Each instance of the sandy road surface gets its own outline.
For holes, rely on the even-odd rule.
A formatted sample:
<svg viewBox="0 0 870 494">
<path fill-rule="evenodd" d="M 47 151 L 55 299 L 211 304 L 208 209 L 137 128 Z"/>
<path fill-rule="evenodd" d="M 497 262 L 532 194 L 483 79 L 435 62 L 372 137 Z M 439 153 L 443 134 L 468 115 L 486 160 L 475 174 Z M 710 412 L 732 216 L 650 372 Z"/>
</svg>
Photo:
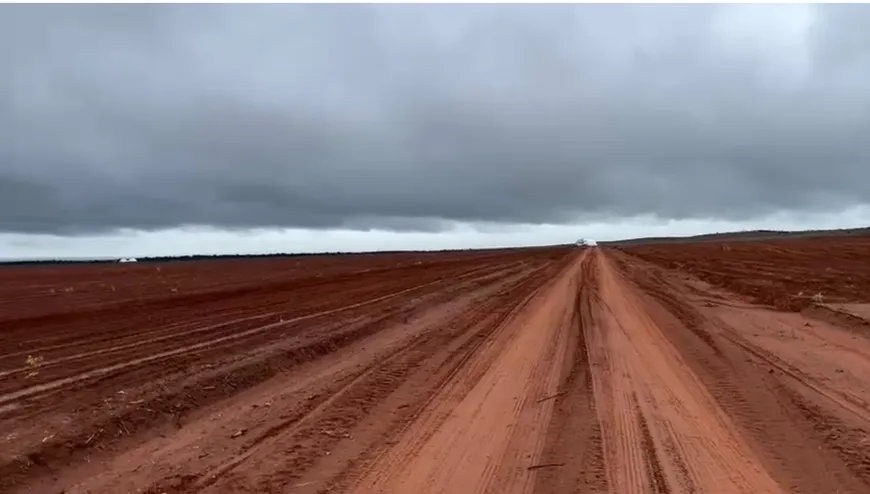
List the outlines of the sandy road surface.
<svg viewBox="0 0 870 494">
<path fill-rule="evenodd" d="M 684 273 L 661 268 L 615 250 L 553 250 L 497 254 L 487 258 L 406 268 L 411 276 L 387 269 L 380 275 L 360 272 L 330 283 L 233 297 L 194 318 L 176 316 L 130 334 L 87 333 L 84 344 L 53 330 L 38 338 L 52 357 L 38 375 L 22 381 L 20 361 L 1 360 L 0 432 L 5 439 L 0 490 L 14 492 L 543 493 L 870 493 L 870 336 L 857 327 L 757 306 Z M 280 301 L 288 296 L 297 301 L 292 308 Z"/>
<path fill-rule="evenodd" d="M 870 446 L 867 437 L 869 409 L 857 403 L 870 386 L 847 376 L 867 376 L 870 366 L 867 356 L 868 341 L 838 328 L 730 300 L 719 291 L 702 297 L 703 287 L 681 285 L 682 277 L 670 279 L 657 268 L 614 252 L 589 251 L 551 282 L 493 341 L 491 354 L 481 352 L 451 386 L 443 389 L 384 452 L 364 464 L 350 492 L 663 493 L 677 492 L 746 493 L 775 492 L 866 492 L 870 487 Z M 774 336 L 791 327 L 825 341 L 796 338 L 783 343 Z M 825 362 L 814 345 L 830 346 Z M 851 342 L 852 352 L 844 352 L 844 340 Z"/>
</svg>

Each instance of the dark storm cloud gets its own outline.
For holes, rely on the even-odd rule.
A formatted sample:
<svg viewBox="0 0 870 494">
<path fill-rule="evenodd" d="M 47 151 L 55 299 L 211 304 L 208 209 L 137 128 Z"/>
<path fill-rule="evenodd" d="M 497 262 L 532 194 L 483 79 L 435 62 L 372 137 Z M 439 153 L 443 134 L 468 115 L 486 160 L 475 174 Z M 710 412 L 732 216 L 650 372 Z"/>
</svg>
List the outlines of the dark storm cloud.
<svg viewBox="0 0 870 494">
<path fill-rule="evenodd" d="M 779 210 L 820 210 L 870 200 L 870 33 L 870 8 L 815 6 L 339 6 L 5 5 L 0 12 L 0 231 L 81 234 L 120 228 L 157 229 L 192 223 L 232 228 L 281 226 L 440 230 L 453 221 L 556 223 L 650 213 L 669 218 L 709 217 L 743 219 Z"/>
</svg>

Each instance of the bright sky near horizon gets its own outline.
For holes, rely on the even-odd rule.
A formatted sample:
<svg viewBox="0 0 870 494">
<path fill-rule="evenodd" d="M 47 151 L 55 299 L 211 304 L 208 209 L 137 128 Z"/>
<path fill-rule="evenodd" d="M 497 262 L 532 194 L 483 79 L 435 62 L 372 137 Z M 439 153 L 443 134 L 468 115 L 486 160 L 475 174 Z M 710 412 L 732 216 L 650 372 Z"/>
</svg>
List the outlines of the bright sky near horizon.
<svg viewBox="0 0 870 494">
<path fill-rule="evenodd" d="M 478 247 L 562 243 L 584 237 L 598 240 L 748 229 L 838 228 L 870 225 L 870 13 L 870 5 L 189 5 L 168 4 L 0 5 L 0 62 L 7 77 L 0 78 L 0 258 L 121 256 Z"/>
</svg>

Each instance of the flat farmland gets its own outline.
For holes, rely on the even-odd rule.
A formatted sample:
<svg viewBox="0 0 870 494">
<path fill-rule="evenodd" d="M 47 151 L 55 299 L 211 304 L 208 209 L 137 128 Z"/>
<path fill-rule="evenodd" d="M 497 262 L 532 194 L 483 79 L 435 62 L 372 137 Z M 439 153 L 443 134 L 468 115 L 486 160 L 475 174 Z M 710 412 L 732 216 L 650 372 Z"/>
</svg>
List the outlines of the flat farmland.
<svg viewBox="0 0 870 494">
<path fill-rule="evenodd" d="M 11 267 L 0 270 L 0 492 L 95 493 L 263 492 L 268 493 L 760 493 L 867 493 L 870 486 L 870 337 L 862 311 L 864 288 L 870 287 L 870 262 L 862 261 L 862 239 L 822 241 L 640 246 L 622 249 L 557 247 L 514 250 L 300 257 L 296 258 L 103 265 Z"/>
<path fill-rule="evenodd" d="M 870 303 L 870 237 L 817 238 L 769 241 L 765 242 L 735 242 L 680 244 L 630 247 L 626 252 L 668 268 L 683 270 L 701 279 L 743 295 L 758 303 L 770 305 L 783 309 L 800 310 L 819 303 Z"/>
</svg>

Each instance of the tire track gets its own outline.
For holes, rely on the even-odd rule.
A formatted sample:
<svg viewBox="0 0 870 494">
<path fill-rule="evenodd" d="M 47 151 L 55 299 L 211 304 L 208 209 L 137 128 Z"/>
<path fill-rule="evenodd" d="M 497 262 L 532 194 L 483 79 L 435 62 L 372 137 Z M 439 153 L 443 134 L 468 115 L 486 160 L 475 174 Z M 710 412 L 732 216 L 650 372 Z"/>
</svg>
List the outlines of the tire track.
<svg viewBox="0 0 870 494">
<path fill-rule="evenodd" d="M 342 436 L 329 434 L 324 438 L 321 431 L 348 431 L 367 416 L 384 400 L 416 375 L 432 367 L 427 362 L 439 358 L 437 349 L 455 346 L 453 342 L 464 342 L 442 358 L 447 357 L 446 365 L 458 366 L 483 342 L 498 320 L 512 310 L 513 304 L 505 304 L 505 297 L 515 300 L 521 299 L 543 281 L 541 277 L 548 265 L 531 271 L 527 271 L 498 286 L 494 294 L 486 295 L 480 304 L 473 304 L 453 317 L 427 329 L 383 358 L 351 376 L 338 387 L 331 390 L 314 407 L 309 407 L 260 436 L 235 457 L 211 471 L 201 475 L 192 488 L 210 490 L 211 486 L 224 485 L 234 490 L 268 490 L 273 486 L 298 481 L 335 442 L 340 442 Z M 450 368 L 441 364 L 437 369 L 447 380 L 451 374 Z M 272 465 L 270 458 L 282 457 L 280 465 Z M 446 381 L 440 380 L 426 384 L 437 387 Z M 151 490 L 160 493 L 164 486 L 159 484 Z M 253 478 L 243 472 L 258 471 Z M 292 448 L 284 449 L 292 443 Z"/>
<path fill-rule="evenodd" d="M 671 490 L 665 477 L 662 466 L 659 460 L 659 456 L 656 449 L 656 445 L 645 417 L 641 410 L 636 394 L 632 396 L 637 414 L 636 418 L 641 435 L 641 448 L 642 448 L 647 477 L 650 482 L 648 486 L 650 490 L 656 494 L 670 494 Z"/>
<path fill-rule="evenodd" d="M 778 370 L 783 374 L 791 378 L 797 383 L 811 390 L 820 396 L 853 415 L 860 420 L 870 424 L 870 410 L 865 403 L 855 398 L 833 389 L 803 372 L 798 368 L 784 361 L 773 353 L 753 344 L 732 330 L 724 332 L 724 336 L 743 349 Z"/>
<path fill-rule="evenodd" d="M 780 487 L 766 472 L 753 469 L 754 453 L 713 398 L 650 317 L 646 306 L 631 284 L 623 280 L 607 258 L 599 254 L 602 309 L 598 321 L 604 336 L 600 342 L 612 363 L 600 380 L 611 380 L 605 386 L 596 386 L 596 399 L 605 429 L 605 446 L 610 485 L 614 492 L 666 492 L 693 489 L 714 492 L 781 492 Z M 609 401 L 613 405 L 601 406 Z"/>
<path fill-rule="evenodd" d="M 801 395 L 801 393 L 783 386 L 780 391 L 789 399 L 796 410 L 812 424 L 815 431 L 822 439 L 826 446 L 836 453 L 850 471 L 863 481 L 870 490 L 870 447 L 868 447 L 868 431 L 851 427 L 835 416 Z"/>
<path fill-rule="evenodd" d="M 569 303 L 573 276 L 578 264 L 573 255 L 568 266 L 512 319 L 506 322 L 491 339 L 491 343 L 475 354 L 398 438 L 399 443 L 375 460 L 348 492 L 480 492 L 490 489 L 494 492 L 529 492 L 534 486 L 534 470 L 529 469 L 539 457 L 552 405 L 552 399 L 537 404 L 538 399 L 553 393 L 564 356 L 549 358 L 567 349 L 567 338 L 573 303 Z"/>
<path fill-rule="evenodd" d="M 299 415 L 280 422 L 266 431 L 233 459 L 213 471 L 203 474 L 195 486 L 201 489 L 216 483 L 258 453 L 262 447 L 268 447 L 281 442 L 293 442 L 291 437 L 300 432 L 307 432 L 308 436 L 312 435 L 314 426 L 309 425 L 328 413 L 331 408 L 338 408 L 337 403 L 343 399 L 353 402 L 361 414 L 366 414 L 368 404 L 360 399 L 360 393 L 367 398 L 374 398 L 369 390 L 374 390 L 375 395 L 379 396 L 385 391 L 390 391 L 393 385 L 428 356 L 428 349 L 433 346 L 433 341 L 441 336 L 433 328 L 392 351 L 386 358 L 385 358 L 354 374 L 343 384 L 318 401 L 311 409 Z M 348 423 L 336 428 L 334 424 L 320 423 L 316 425 L 326 430 L 347 429 Z M 477 318 L 487 317 L 488 312 L 483 310 L 476 313 Z M 512 291 L 518 287 L 519 283 L 512 283 L 506 291 Z M 463 313 L 455 319 L 468 318 L 468 313 Z M 298 464 L 295 472 L 297 476 L 302 470 Z M 457 321 L 447 321 L 447 325 L 453 324 Z M 476 325 L 473 320 L 469 322 L 472 327 Z M 486 309 L 495 309 L 488 305 Z M 289 481 L 294 478 L 284 478 Z"/>
<path fill-rule="evenodd" d="M 682 289 L 679 281 L 657 286 L 645 279 L 646 270 L 636 267 L 640 262 L 626 256 L 622 272 L 647 290 L 668 290 L 670 298 L 685 306 L 697 305 L 694 309 L 703 315 L 705 329 L 714 337 L 721 352 L 715 352 L 694 333 L 685 331 L 673 311 L 647 304 L 649 311 L 659 322 L 668 340 L 674 345 L 716 401 L 734 422 L 736 428 L 751 445 L 764 469 L 791 492 L 864 492 L 870 483 L 866 466 L 870 463 L 865 430 L 855 424 L 867 424 L 865 408 L 859 403 L 850 403 L 821 382 L 809 378 L 799 367 L 748 341 L 740 331 L 754 332 L 751 316 L 765 312 L 757 307 L 748 312 L 740 305 L 733 309 L 720 305 L 703 310 L 696 301 L 706 299 L 705 295 Z M 731 326 L 716 316 L 721 311 L 732 311 L 740 317 L 734 320 L 746 321 L 746 328 Z M 697 466 L 688 460 L 686 467 L 691 473 Z"/>
<path fill-rule="evenodd" d="M 390 446 L 399 443 L 409 432 L 414 423 L 424 420 L 433 420 L 432 416 L 427 416 L 431 406 L 439 396 L 445 393 L 451 393 L 455 396 L 464 396 L 486 371 L 493 361 L 487 357 L 479 357 L 481 353 L 494 354 L 493 345 L 500 341 L 500 334 L 505 330 L 507 321 L 514 318 L 534 299 L 545 284 L 546 279 L 562 269 L 561 262 L 542 271 L 538 277 L 528 279 L 521 288 L 504 294 L 494 300 L 497 306 L 507 310 L 498 310 L 483 323 L 486 329 L 482 332 L 467 332 L 456 349 L 446 350 L 448 356 L 444 361 L 436 364 L 432 374 L 437 376 L 437 385 L 424 395 L 424 399 L 420 400 L 402 420 L 399 427 L 386 431 L 380 438 L 379 442 L 373 442 L 359 458 L 352 463 L 357 466 L 343 469 L 335 479 L 317 492 L 345 491 L 358 484 L 364 476 L 370 474 L 373 466 L 379 463 L 395 464 L 389 456 Z M 446 416 L 440 415 L 433 419 L 442 423 Z M 429 429 L 426 437 L 430 437 L 435 429 Z"/>
<path fill-rule="evenodd" d="M 577 290 L 568 345 L 572 351 L 567 352 L 562 371 L 562 381 L 554 398 L 554 409 L 540 461 L 541 465 L 566 463 L 565 469 L 542 469 L 537 472 L 534 490 L 535 494 L 603 493 L 608 492 L 606 468 L 604 458 L 602 428 L 599 422 L 593 388 L 593 371 L 590 360 L 587 334 L 594 322 L 592 312 L 597 290 L 597 266 L 593 256 L 587 255 L 583 261 L 577 281 Z"/>
<path fill-rule="evenodd" d="M 659 274 L 652 270 L 644 271 L 644 276 L 636 276 L 630 277 L 626 280 L 632 283 L 640 290 L 653 297 L 664 307 L 683 323 L 685 327 L 694 333 L 718 355 L 722 353 L 714 338 L 704 327 L 705 319 L 696 308 L 682 302 L 672 294 L 669 283 Z M 614 263 L 618 270 L 624 273 L 628 270 L 625 258 L 614 256 Z"/>
</svg>

